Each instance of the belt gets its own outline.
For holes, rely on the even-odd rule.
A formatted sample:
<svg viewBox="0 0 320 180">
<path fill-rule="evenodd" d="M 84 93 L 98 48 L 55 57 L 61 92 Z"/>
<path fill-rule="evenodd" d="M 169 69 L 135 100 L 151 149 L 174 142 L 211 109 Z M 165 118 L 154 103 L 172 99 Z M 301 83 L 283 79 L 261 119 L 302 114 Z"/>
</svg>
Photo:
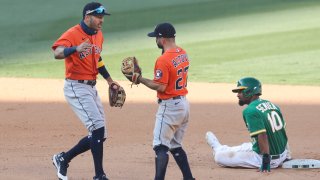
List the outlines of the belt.
<svg viewBox="0 0 320 180">
<path fill-rule="evenodd" d="M 181 98 L 180 94 L 179 96 L 172 97 L 171 99 L 176 100 L 177 99 L 181 99 Z M 161 103 L 163 100 L 162 99 L 158 99 L 158 103 Z M 165 100 L 169 100 L 171 98 L 167 99 L 163 99 Z"/>
<path fill-rule="evenodd" d="M 81 83 L 93 86 L 97 85 L 96 84 L 96 80 L 78 80 L 78 83 Z"/>
<path fill-rule="evenodd" d="M 280 155 L 271 155 L 271 159 L 274 160 L 275 159 L 279 159 L 280 157 Z"/>
<path fill-rule="evenodd" d="M 74 80 L 66 78 L 66 80 L 77 81 L 75 82 L 86 84 L 91 86 L 95 86 L 96 84 L 96 80 Z"/>
</svg>

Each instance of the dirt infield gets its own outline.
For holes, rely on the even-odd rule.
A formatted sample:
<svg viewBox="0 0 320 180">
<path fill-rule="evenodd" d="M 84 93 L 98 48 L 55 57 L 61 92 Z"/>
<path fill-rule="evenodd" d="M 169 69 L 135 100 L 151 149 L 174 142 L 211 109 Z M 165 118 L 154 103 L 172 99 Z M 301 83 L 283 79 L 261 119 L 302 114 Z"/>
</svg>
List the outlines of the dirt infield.
<svg viewBox="0 0 320 180">
<path fill-rule="evenodd" d="M 0 98 L 0 179 L 12 180 L 21 179 L 56 179 L 56 172 L 50 160 L 53 154 L 67 149 L 77 143 L 79 139 L 87 134 L 86 130 L 64 100 L 62 88 L 64 80 L 28 79 L 0 78 L 1 93 Z M 206 131 L 210 130 L 214 132 L 223 144 L 237 145 L 243 142 L 250 141 L 249 136 L 242 119 L 241 112 L 243 108 L 238 106 L 236 95 L 230 92 L 234 85 L 224 84 L 189 83 L 189 93 L 188 98 L 191 104 L 191 120 L 184 141 L 184 146 L 187 153 L 194 176 L 199 180 L 224 179 L 320 179 L 320 169 L 308 170 L 294 170 L 276 169 L 268 174 L 258 173 L 251 169 L 241 169 L 221 168 L 214 163 L 211 151 L 204 138 Z M 107 117 L 108 138 L 104 150 L 104 168 L 111 180 L 152 180 L 154 173 L 154 153 L 152 149 L 152 134 L 154 122 L 154 118 L 157 108 L 155 92 L 142 86 L 130 88 L 129 82 L 120 82 L 124 87 L 127 93 L 127 102 L 122 109 L 108 107 L 107 86 L 103 81 L 99 81 L 97 87 L 104 104 Z M 320 159 L 320 141 L 318 140 L 320 123 L 320 87 L 263 85 L 263 99 L 269 99 L 281 107 L 287 123 L 287 131 L 294 158 L 305 158 Z M 91 154 L 87 152 L 71 161 L 67 176 L 72 180 L 79 179 L 92 179 L 94 172 Z M 183 179 L 180 172 L 172 157 L 170 158 L 166 179 L 171 180 Z"/>
</svg>

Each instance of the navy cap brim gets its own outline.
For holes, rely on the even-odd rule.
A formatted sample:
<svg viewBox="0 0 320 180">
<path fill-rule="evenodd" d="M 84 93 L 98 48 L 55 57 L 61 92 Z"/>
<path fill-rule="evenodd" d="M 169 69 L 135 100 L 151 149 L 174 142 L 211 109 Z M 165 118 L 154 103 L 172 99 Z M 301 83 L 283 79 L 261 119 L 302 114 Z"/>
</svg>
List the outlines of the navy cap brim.
<svg viewBox="0 0 320 180">
<path fill-rule="evenodd" d="M 157 36 L 155 32 L 151 32 L 147 34 L 149 35 L 147 36 L 152 37 L 157 37 Z"/>
</svg>

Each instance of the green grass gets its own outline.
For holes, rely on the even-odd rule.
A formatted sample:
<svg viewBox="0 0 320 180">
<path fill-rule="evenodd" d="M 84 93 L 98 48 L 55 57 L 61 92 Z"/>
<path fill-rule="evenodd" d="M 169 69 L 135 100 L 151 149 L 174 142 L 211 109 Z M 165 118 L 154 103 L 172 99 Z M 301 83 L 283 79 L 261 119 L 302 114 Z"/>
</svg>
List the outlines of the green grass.
<svg viewBox="0 0 320 180">
<path fill-rule="evenodd" d="M 209 0 L 166 0 L 162 1 L 148 0 L 108 0 L 107 6 L 112 14 L 110 17 L 106 17 L 103 31 L 105 35 L 105 42 L 102 56 L 110 72 L 114 79 L 125 80 L 124 76 L 120 72 L 120 62 L 125 56 L 137 56 L 143 69 L 144 75 L 151 78 L 155 59 L 160 55 L 160 50 L 156 48 L 155 40 L 146 36 L 158 22 L 169 21 L 175 25 L 177 32 L 177 43 L 187 50 L 191 61 L 191 67 L 189 73 L 189 80 L 199 82 L 224 82 L 233 83 L 241 77 L 246 76 L 254 76 L 267 84 L 320 85 L 320 42 L 317 38 L 320 34 L 320 2 L 316 0 Z M 50 48 L 53 42 L 68 28 L 80 21 L 82 8 L 87 1 L 80 0 L 34 1 L 21 1 L 3 0 L 0 10 L 5 16 L 0 16 L 1 23 L 0 28 L 3 35 L 1 43 L 0 56 L 0 77 L 59 78 L 64 78 L 64 62 L 55 60 Z M 12 13 L 12 11 L 21 13 Z"/>
</svg>

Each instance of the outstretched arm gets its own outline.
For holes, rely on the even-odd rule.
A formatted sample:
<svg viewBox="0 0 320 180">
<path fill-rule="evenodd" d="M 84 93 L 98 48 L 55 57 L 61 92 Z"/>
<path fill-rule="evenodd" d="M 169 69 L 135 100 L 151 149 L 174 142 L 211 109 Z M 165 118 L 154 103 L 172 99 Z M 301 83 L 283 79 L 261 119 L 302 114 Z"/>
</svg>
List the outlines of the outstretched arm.
<svg viewBox="0 0 320 180">
<path fill-rule="evenodd" d="M 167 86 L 166 85 L 157 83 L 152 80 L 145 78 L 144 79 L 141 75 L 138 79 L 138 81 L 146 86 L 151 89 L 154 90 L 161 92 L 164 92 Z"/>
</svg>

